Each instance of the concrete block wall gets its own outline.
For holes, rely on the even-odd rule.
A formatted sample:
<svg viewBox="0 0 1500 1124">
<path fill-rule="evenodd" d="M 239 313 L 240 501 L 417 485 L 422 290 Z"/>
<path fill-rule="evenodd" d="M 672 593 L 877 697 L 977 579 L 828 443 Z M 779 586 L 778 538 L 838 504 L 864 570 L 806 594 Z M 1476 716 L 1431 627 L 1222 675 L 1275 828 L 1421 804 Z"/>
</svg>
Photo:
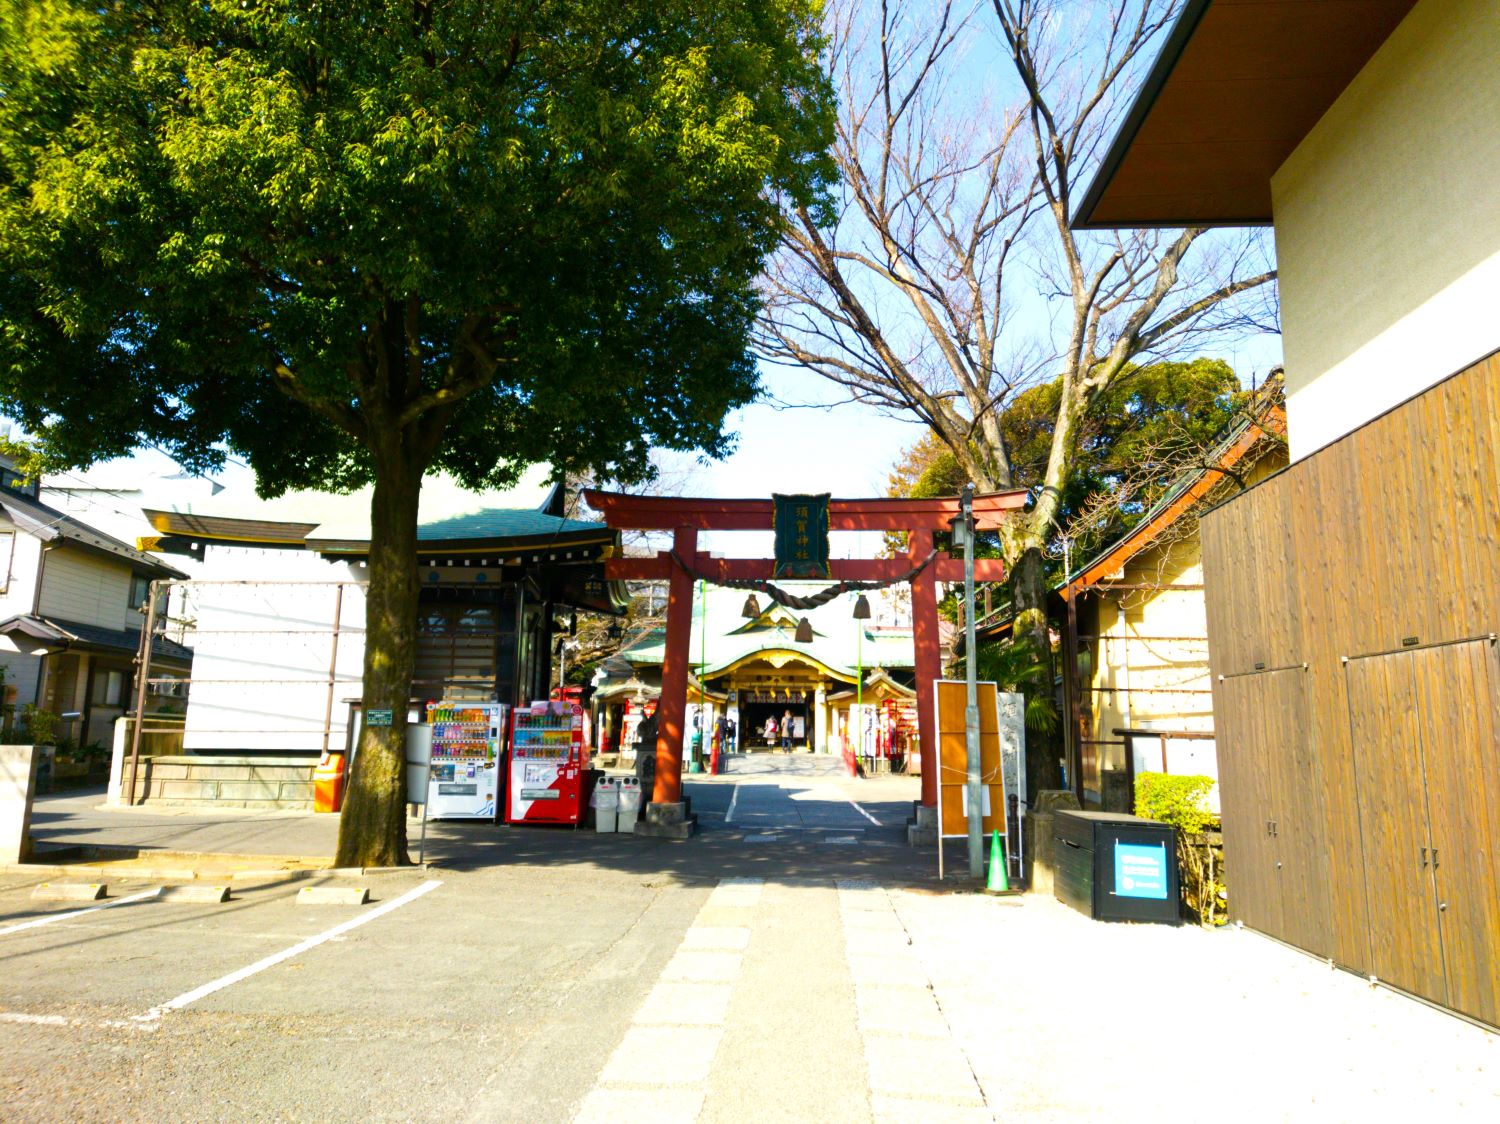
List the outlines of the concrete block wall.
<svg viewBox="0 0 1500 1124">
<path fill-rule="evenodd" d="M 143 759 L 143 790 L 146 802 L 177 805 L 209 805 L 289 810 L 310 810 L 313 802 L 312 773 L 316 762 L 307 758 L 271 758 L 174 756 Z"/>
</svg>

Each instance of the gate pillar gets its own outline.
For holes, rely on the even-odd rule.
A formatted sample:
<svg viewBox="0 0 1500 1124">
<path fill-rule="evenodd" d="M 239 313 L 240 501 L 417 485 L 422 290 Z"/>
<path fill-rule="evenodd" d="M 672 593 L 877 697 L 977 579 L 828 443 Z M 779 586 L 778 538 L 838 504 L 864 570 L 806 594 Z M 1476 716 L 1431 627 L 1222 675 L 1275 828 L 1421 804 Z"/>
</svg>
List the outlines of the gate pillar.
<svg viewBox="0 0 1500 1124">
<path fill-rule="evenodd" d="M 672 838 L 687 838 L 695 827 L 683 801 L 681 782 L 693 605 L 693 578 L 684 568 L 672 561 L 669 568 L 666 632 L 657 713 L 658 728 L 654 787 L 650 802 L 636 826 L 636 834 Z M 697 531 L 690 527 L 674 528 L 673 547 L 678 558 L 693 559 L 697 546 Z"/>
</svg>

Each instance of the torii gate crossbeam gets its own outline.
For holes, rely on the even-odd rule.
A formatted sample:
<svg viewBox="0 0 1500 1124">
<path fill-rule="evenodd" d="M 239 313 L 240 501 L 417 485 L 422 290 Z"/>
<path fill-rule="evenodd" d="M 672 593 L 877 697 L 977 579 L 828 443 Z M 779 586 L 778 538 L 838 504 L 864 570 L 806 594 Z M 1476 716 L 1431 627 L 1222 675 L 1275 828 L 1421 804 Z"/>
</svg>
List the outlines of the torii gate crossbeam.
<svg viewBox="0 0 1500 1124">
<path fill-rule="evenodd" d="M 774 506 L 770 499 L 722 499 L 636 496 L 588 489 L 584 497 L 612 529 L 671 532 L 674 548 L 650 558 L 619 558 L 606 561 L 606 577 L 611 580 L 665 580 L 668 584 L 667 620 L 661 690 L 657 712 L 656 774 L 651 803 L 637 828 L 643 834 L 685 838 L 691 831 L 682 800 L 681 773 L 684 741 L 694 573 L 673 561 L 673 554 L 710 580 L 771 580 L 774 564 L 770 559 L 718 559 L 697 551 L 699 530 L 773 530 Z M 901 577 L 932 554 L 934 533 L 948 529 L 961 510 L 957 496 L 927 499 L 887 498 L 830 500 L 829 530 L 906 531 L 907 551 L 903 558 L 830 560 L 831 581 L 887 581 Z M 911 580 L 919 740 L 922 758 L 921 804 L 935 809 L 937 793 L 937 740 L 932 683 L 941 676 L 937 607 L 937 582 L 963 580 L 963 561 L 939 556 Z M 976 495 L 972 504 L 977 529 L 992 530 L 1027 502 L 1024 490 Z M 1005 572 L 1000 560 L 975 560 L 975 578 L 982 581 L 1002 581 Z"/>
</svg>

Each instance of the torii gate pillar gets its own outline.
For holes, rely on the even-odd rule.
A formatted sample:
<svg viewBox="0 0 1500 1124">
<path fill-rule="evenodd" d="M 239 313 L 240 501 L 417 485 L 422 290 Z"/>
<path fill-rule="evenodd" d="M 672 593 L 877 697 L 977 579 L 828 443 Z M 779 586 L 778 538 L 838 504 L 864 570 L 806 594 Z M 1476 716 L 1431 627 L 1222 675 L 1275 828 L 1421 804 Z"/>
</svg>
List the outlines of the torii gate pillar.
<svg viewBox="0 0 1500 1124">
<path fill-rule="evenodd" d="M 650 804 L 643 810 L 644 832 L 675 838 L 690 835 L 693 824 L 682 796 L 681 774 L 685 731 L 688 668 L 690 653 L 693 598 L 692 576 L 680 566 L 671 566 L 668 581 L 667 620 L 659 699 L 656 712 L 658 731 L 655 753 L 655 778 Z M 697 531 L 690 527 L 676 527 L 673 533 L 673 548 L 679 557 L 690 558 L 696 553 Z"/>
</svg>

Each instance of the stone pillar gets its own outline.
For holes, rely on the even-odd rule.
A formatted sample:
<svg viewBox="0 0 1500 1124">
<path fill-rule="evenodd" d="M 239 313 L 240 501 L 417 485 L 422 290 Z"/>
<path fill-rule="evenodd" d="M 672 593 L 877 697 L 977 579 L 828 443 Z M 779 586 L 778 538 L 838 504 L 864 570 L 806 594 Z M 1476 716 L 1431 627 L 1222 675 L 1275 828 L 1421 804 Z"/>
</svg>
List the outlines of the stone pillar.
<svg viewBox="0 0 1500 1124">
<path fill-rule="evenodd" d="M 829 734 L 828 711 L 825 686 L 820 683 L 815 692 L 814 699 L 814 734 L 813 751 L 819 753 L 830 753 Z"/>
<path fill-rule="evenodd" d="M 29 745 L 0 745 L 0 866 L 26 862 L 30 856 L 29 828 L 38 756 L 37 747 Z"/>
</svg>

